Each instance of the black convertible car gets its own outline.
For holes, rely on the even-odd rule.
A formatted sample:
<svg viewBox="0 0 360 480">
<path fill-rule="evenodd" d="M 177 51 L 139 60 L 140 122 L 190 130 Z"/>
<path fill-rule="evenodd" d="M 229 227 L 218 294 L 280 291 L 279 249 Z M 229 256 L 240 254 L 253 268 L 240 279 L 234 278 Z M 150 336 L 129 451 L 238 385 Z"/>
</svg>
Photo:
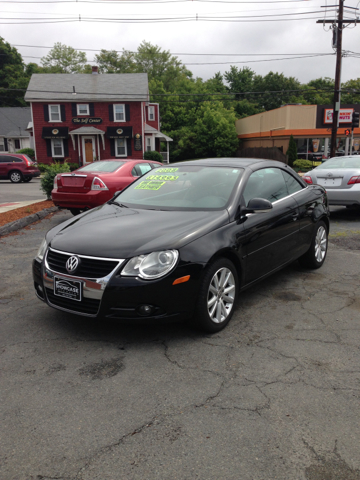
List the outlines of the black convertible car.
<svg viewBox="0 0 360 480">
<path fill-rule="evenodd" d="M 297 259 L 307 268 L 318 268 L 323 264 L 327 252 L 329 225 L 329 212 L 326 192 L 322 186 L 308 185 L 288 166 L 279 162 L 254 159 L 220 158 L 185 162 L 157 168 L 141 177 L 107 203 L 60 224 L 48 232 L 33 263 L 34 286 L 38 297 L 54 308 L 84 316 L 120 319 L 174 319 L 191 318 L 193 322 L 207 332 L 216 332 L 225 327 L 233 314 L 238 294 L 242 290 Z"/>
</svg>

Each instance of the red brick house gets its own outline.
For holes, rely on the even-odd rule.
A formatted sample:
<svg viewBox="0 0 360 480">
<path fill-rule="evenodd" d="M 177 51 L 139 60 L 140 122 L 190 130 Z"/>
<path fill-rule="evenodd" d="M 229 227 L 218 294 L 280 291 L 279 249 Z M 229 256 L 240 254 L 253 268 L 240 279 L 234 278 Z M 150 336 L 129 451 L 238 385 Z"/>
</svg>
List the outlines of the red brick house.
<svg viewBox="0 0 360 480">
<path fill-rule="evenodd" d="M 160 142 L 167 142 L 167 152 L 161 152 L 165 163 L 169 161 L 169 153 L 168 142 L 173 140 L 160 132 L 159 104 L 149 102 L 148 81 L 147 74 L 98 74 L 97 67 L 93 67 L 93 74 L 32 74 L 25 97 L 26 102 L 30 102 L 36 158 L 38 162 L 46 164 L 64 160 L 81 165 L 102 159 L 119 158 L 142 159 L 145 151 L 152 150 L 160 151 Z"/>
</svg>

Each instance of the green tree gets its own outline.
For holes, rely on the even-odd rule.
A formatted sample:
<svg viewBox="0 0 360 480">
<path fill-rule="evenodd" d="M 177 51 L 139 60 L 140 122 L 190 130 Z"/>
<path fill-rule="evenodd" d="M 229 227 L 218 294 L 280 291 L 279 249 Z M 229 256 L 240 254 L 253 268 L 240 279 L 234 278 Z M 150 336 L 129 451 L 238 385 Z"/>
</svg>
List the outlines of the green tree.
<svg viewBox="0 0 360 480">
<path fill-rule="evenodd" d="M 54 44 L 54 48 L 50 50 L 49 54 L 41 59 L 44 73 L 84 73 L 87 61 L 86 54 L 83 52 L 75 50 L 74 48 L 58 42 Z"/>
<path fill-rule="evenodd" d="M 293 163 L 297 160 L 297 146 L 294 138 L 292 134 L 290 136 L 288 149 L 286 153 L 286 154 L 288 157 L 288 164 L 293 167 Z"/>
<path fill-rule="evenodd" d="M 0 38 L 0 106 L 26 106 L 26 102 L 24 100 L 24 94 L 29 81 L 29 76 L 26 75 L 25 66 L 22 57 L 19 52 L 1 37 Z"/>
<path fill-rule="evenodd" d="M 102 49 L 99 54 L 95 55 L 95 60 L 99 67 L 100 73 L 133 73 L 136 69 L 136 65 L 134 57 L 134 53 L 126 50 L 123 50 L 121 54 L 114 50 L 106 50 Z"/>
<path fill-rule="evenodd" d="M 360 102 L 360 78 L 350 80 L 342 84 L 342 86 L 343 92 L 341 97 L 342 103 L 347 104 L 359 104 Z"/>
<path fill-rule="evenodd" d="M 290 103 L 297 103 L 297 97 L 301 88 L 301 85 L 299 81 L 293 77 L 285 77 L 281 72 L 281 74 L 270 71 L 268 74 L 263 77 L 257 74 L 254 78 L 254 85 L 253 83 L 254 92 L 259 92 L 257 95 L 257 103 L 265 109 L 266 111 L 281 107 L 282 105 Z"/>
</svg>

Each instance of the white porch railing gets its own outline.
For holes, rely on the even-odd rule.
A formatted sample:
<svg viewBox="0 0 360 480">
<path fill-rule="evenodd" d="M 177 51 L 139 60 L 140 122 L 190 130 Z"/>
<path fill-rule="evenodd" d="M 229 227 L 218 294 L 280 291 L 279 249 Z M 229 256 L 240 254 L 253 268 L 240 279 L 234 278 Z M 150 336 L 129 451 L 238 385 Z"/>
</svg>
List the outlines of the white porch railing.
<svg viewBox="0 0 360 480">
<path fill-rule="evenodd" d="M 167 163 L 168 165 L 169 161 L 169 152 L 160 152 L 161 155 L 163 159 L 163 163 Z"/>
</svg>

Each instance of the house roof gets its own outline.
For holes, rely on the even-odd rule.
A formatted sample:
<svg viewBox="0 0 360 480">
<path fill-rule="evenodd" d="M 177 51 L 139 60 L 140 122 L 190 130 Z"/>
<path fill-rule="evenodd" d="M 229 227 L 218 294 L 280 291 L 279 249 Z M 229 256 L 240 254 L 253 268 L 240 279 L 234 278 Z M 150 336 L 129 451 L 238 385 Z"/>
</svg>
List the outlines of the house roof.
<svg viewBox="0 0 360 480">
<path fill-rule="evenodd" d="M 174 140 L 161 132 L 157 130 L 153 127 L 147 124 L 145 124 L 145 133 L 153 134 L 153 135 L 161 140 L 169 142 Z"/>
<path fill-rule="evenodd" d="M 33 74 L 30 80 L 27 91 L 25 95 L 25 100 L 29 102 L 54 101 L 76 102 L 81 101 L 107 101 L 111 100 L 118 101 L 149 101 L 148 86 L 148 78 L 146 73 L 138 73 L 136 74 Z"/>
<path fill-rule="evenodd" d="M 29 132 L 26 131 L 28 124 L 31 120 L 31 116 L 30 107 L 0 107 L 0 136 L 5 137 L 10 137 L 14 138 L 19 137 L 29 137 Z"/>
</svg>

